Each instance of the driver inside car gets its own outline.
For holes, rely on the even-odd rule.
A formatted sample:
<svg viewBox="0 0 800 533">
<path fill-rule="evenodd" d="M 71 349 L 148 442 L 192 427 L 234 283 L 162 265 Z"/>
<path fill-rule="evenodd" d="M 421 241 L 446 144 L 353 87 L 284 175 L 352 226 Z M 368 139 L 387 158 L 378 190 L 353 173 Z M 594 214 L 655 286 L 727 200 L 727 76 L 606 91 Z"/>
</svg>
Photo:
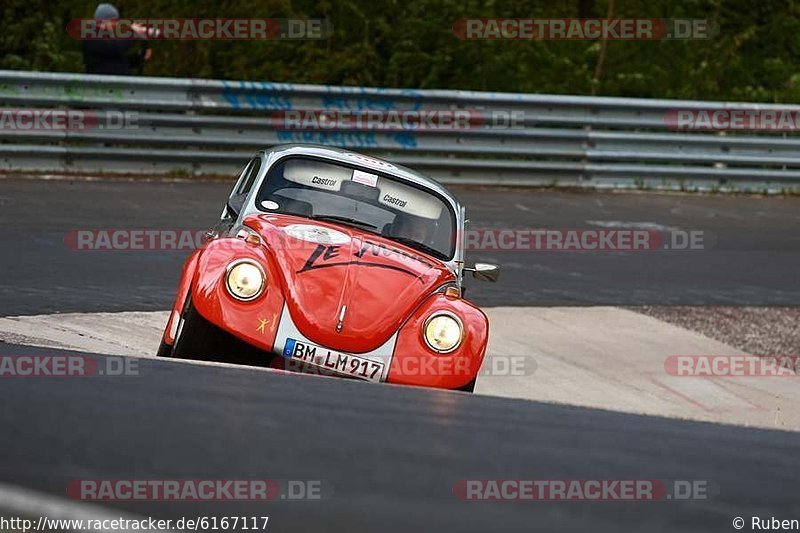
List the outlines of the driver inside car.
<svg viewBox="0 0 800 533">
<path fill-rule="evenodd" d="M 391 226 L 390 235 L 394 237 L 400 237 L 410 239 L 420 243 L 427 244 L 430 237 L 430 222 L 418 217 L 406 214 L 400 213 L 396 217 Z"/>
</svg>

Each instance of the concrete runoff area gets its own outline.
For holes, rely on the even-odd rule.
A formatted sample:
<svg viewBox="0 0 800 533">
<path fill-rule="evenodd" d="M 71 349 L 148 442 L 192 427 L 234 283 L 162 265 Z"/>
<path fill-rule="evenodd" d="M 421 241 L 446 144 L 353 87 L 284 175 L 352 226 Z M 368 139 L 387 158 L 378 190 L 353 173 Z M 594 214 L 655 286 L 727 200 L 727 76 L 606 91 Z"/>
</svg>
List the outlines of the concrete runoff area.
<svg viewBox="0 0 800 533">
<path fill-rule="evenodd" d="M 495 307 L 486 309 L 490 322 L 490 340 L 487 357 L 476 387 L 477 394 L 523 399 L 605 409 L 615 411 L 783 430 L 800 431 L 800 414 L 790 407 L 800 402 L 800 390 L 792 377 L 772 376 L 750 377 L 697 377 L 676 376 L 667 371 L 665 363 L 672 356 L 720 356 L 743 355 L 739 350 L 699 334 L 632 311 L 611 307 Z M 7 343 L 135 357 L 154 357 L 169 312 L 156 312 L 73 313 L 0 318 L 0 340 Z M 525 363 L 516 368 L 513 361 Z"/>
</svg>

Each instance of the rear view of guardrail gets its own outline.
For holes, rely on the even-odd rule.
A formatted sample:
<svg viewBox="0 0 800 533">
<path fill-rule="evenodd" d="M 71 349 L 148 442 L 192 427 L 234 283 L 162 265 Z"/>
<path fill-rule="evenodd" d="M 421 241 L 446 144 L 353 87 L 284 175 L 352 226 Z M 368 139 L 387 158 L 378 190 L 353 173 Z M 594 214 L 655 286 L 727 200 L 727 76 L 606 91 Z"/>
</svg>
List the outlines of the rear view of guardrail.
<svg viewBox="0 0 800 533">
<path fill-rule="evenodd" d="M 0 71 L 0 104 L 7 114 L 28 110 L 75 110 L 82 121 L 78 127 L 56 127 L 0 120 L 0 169 L 23 172 L 168 174 L 178 176 L 213 174 L 232 175 L 256 149 L 295 141 L 350 148 L 414 167 L 446 183 L 469 183 L 485 185 L 534 185 L 783 191 L 800 189 L 800 139 L 793 136 L 793 124 L 753 131 L 682 131 L 676 124 L 676 116 L 707 116 L 719 112 L 729 117 L 737 113 L 800 116 L 800 106 L 643 99 L 302 85 L 282 83 Z M 325 116 L 376 117 L 398 114 L 450 113 L 462 110 L 470 119 L 464 127 L 370 127 L 371 122 L 343 121 L 324 122 Z M 300 116 L 323 120 L 297 120 Z"/>
</svg>

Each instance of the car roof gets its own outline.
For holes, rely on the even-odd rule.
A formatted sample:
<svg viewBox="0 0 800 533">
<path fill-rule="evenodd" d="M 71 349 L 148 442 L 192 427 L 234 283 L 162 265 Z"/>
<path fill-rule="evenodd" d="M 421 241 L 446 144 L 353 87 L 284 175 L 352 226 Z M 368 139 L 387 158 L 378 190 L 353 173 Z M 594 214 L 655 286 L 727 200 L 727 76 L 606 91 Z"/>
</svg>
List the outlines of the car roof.
<svg viewBox="0 0 800 533">
<path fill-rule="evenodd" d="M 355 152 L 351 150 L 312 144 L 283 144 L 261 151 L 267 154 L 280 153 L 280 157 L 290 155 L 303 155 L 327 159 L 346 164 L 359 166 L 385 174 L 389 174 L 431 190 L 448 199 L 453 205 L 457 214 L 461 204 L 454 195 L 439 182 L 412 169 L 372 156 Z"/>
</svg>

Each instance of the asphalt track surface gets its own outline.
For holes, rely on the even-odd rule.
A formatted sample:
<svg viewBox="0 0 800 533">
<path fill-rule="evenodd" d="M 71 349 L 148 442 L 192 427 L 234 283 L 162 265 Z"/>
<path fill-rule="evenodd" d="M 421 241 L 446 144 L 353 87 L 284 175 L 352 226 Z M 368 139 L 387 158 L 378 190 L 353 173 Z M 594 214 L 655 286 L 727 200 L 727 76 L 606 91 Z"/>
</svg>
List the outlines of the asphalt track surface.
<svg viewBox="0 0 800 533">
<path fill-rule="evenodd" d="M 467 255 L 468 262 L 487 261 L 502 263 L 504 270 L 498 284 L 470 281 L 467 296 L 482 306 L 511 305 L 799 305 L 800 297 L 800 197 L 776 198 L 616 193 L 577 193 L 511 189 L 503 190 L 459 188 L 454 191 L 466 205 L 472 228 L 509 228 L 598 229 L 597 223 L 635 227 L 677 228 L 684 231 L 704 231 L 706 249 L 690 251 L 605 252 L 531 251 L 474 252 Z M 56 181 L 1 179 L 0 184 L 0 245 L 4 259 L 0 264 L 0 316 L 60 312 L 164 310 L 170 307 L 186 251 L 73 251 L 64 243 L 68 231 L 86 229 L 201 229 L 213 226 L 231 185 L 219 182 Z"/>
<path fill-rule="evenodd" d="M 689 422 L 453 392 L 369 385 L 342 380 L 140 359 L 139 375 L 122 378 L 3 378 L 0 382 L 0 480 L 64 496 L 67 483 L 75 479 L 248 479 L 321 480 L 322 500 L 294 502 L 110 502 L 106 506 L 148 516 L 270 516 L 270 531 L 731 531 L 733 517 L 753 517 L 800 518 L 799 434 Z M 458 190 L 475 227 L 582 228 L 590 221 L 657 224 L 713 234 L 714 246 L 706 251 L 631 253 L 508 252 L 473 255 L 469 260 L 494 259 L 505 264 L 504 280 L 495 285 L 472 283 L 469 296 L 484 305 L 571 305 L 657 303 L 797 304 L 800 299 L 798 199 L 480 190 Z M 0 315 L 167 309 L 186 252 L 74 252 L 64 245 L 64 235 L 74 229 L 157 228 L 200 228 L 212 225 L 225 196 L 228 184 L 1 180 L 0 189 L 1 246 Z M 711 488 L 706 500 L 646 502 L 467 502 L 453 496 L 453 485 L 461 479 L 612 479 L 705 480 Z M 0 343 L 0 355 L 51 354 L 59 351 Z"/>
<path fill-rule="evenodd" d="M 694 423 L 442 391 L 371 385 L 335 379 L 173 363 L 169 361 L 139 360 L 139 375 L 125 377 L 6 379 L 2 383 L 0 421 L 5 438 L 0 439 L 0 479 L 61 496 L 70 479 L 284 479 L 322 481 L 320 501 L 226 502 L 108 502 L 105 508 L 164 518 L 235 515 L 270 516 L 270 531 L 671 531 L 732 531 L 733 517 L 744 517 L 749 532 L 751 517 L 788 519 L 800 516 L 798 434 Z M 709 487 L 707 500 L 642 502 L 528 502 L 464 501 L 453 496 L 453 484 L 466 479 L 610 479 L 705 480 Z M 54 351 L 0 344 L 0 355 L 49 354 Z"/>
</svg>

